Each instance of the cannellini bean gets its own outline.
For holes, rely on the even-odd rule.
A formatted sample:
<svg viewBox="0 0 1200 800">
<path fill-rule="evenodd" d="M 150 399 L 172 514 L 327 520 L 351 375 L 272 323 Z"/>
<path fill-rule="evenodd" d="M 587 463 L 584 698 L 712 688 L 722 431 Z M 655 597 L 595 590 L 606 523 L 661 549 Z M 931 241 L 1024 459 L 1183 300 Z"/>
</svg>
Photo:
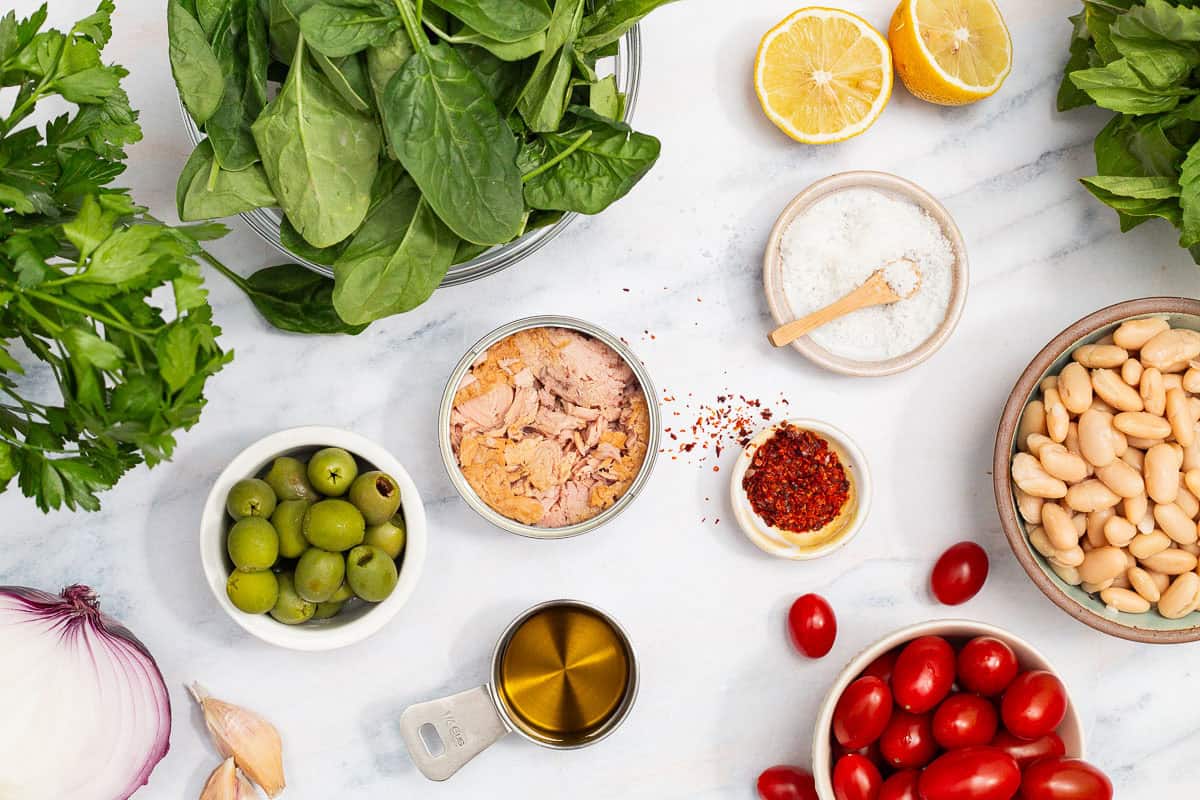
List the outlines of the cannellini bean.
<svg viewBox="0 0 1200 800">
<path fill-rule="evenodd" d="M 1042 527 L 1038 526 L 1030 529 L 1029 534 L 1030 543 L 1039 554 L 1046 558 L 1049 558 L 1054 555 L 1056 551 L 1046 535 Z"/>
<path fill-rule="evenodd" d="M 1110 588 L 1114 583 L 1113 579 L 1098 583 L 1092 583 L 1084 581 L 1080 583 L 1080 588 L 1089 593 L 1095 594 Z"/>
<path fill-rule="evenodd" d="M 1200 421 L 1200 397 L 1192 396 L 1188 398 L 1188 404 L 1193 418 Z"/>
<path fill-rule="evenodd" d="M 1095 473 L 1097 478 L 1116 494 L 1123 498 L 1133 498 L 1145 492 L 1145 485 L 1142 475 L 1133 467 L 1121 459 L 1117 459 L 1107 466 L 1096 469 Z M 1060 474 L 1055 476 L 1072 482 Z"/>
<path fill-rule="evenodd" d="M 1088 543 L 1094 547 L 1101 547 L 1107 545 L 1108 541 L 1104 533 L 1104 528 L 1108 521 L 1116 516 L 1114 508 L 1109 508 L 1087 514 L 1084 534 Z"/>
<path fill-rule="evenodd" d="M 1079 444 L 1078 427 L 1077 422 L 1073 421 L 1068 425 L 1068 432 L 1063 444 L 1069 453 L 1079 458 L 1084 461 L 1084 465 L 1088 475 L 1092 474 L 1093 470 L 1092 466 L 1082 459 L 1082 451 Z"/>
<path fill-rule="evenodd" d="M 1026 441 L 1026 447 L 1027 451 L 1036 457 L 1040 457 L 1041 450 L 1045 445 L 1057 444 L 1047 436 L 1035 433 L 1030 435 Z"/>
<path fill-rule="evenodd" d="M 1200 469 L 1200 429 L 1200 424 L 1193 426 L 1194 434 L 1193 444 L 1184 447 L 1184 456 L 1182 468 L 1186 470 L 1196 469 Z"/>
<path fill-rule="evenodd" d="M 1200 356 L 1200 333 L 1185 329 L 1168 329 L 1157 334 L 1150 339 L 1140 348 L 1139 357 L 1144 366 L 1157 368 L 1161 370 L 1183 362 L 1185 366 L 1187 362 Z"/>
<path fill-rule="evenodd" d="M 1077 568 L 1084 562 L 1086 555 L 1082 548 L 1078 546 L 1074 546 L 1065 550 L 1057 550 L 1050 558 L 1050 562 L 1063 566 Z"/>
<path fill-rule="evenodd" d="M 1157 603 L 1162 594 L 1148 572 L 1140 567 L 1131 567 L 1126 572 L 1127 577 L 1133 589 L 1142 597 L 1150 603 Z"/>
<path fill-rule="evenodd" d="M 1087 514 L 1075 514 L 1072 518 L 1072 523 L 1076 531 L 1078 537 L 1084 537 L 1087 529 Z"/>
<path fill-rule="evenodd" d="M 1176 548 L 1171 548 L 1160 552 L 1148 557 L 1139 559 L 1144 568 L 1168 575 L 1177 575 L 1185 573 L 1191 573 L 1198 566 L 1198 560 L 1196 556 L 1186 551 Z"/>
<path fill-rule="evenodd" d="M 1136 527 L 1126 519 L 1122 517 L 1114 516 L 1104 523 L 1103 533 L 1107 543 L 1115 547 L 1126 547 L 1138 534 Z"/>
<path fill-rule="evenodd" d="M 1070 419 L 1067 409 L 1061 399 L 1059 392 L 1054 387 L 1043 391 L 1043 401 L 1045 406 L 1048 435 L 1053 441 L 1062 443 L 1065 439 L 1069 428 Z"/>
<path fill-rule="evenodd" d="M 1141 533 L 1148 533 L 1156 531 L 1156 526 L 1151 509 L 1147 504 L 1147 509 L 1143 517 L 1140 522 L 1136 523 L 1136 526 Z"/>
<path fill-rule="evenodd" d="M 1179 490 L 1181 458 L 1169 444 L 1159 444 L 1149 449 L 1146 454 L 1144 464 L 1144 478 L 1147 495 L 1157 503 L 1173 503 Z"/>
<path fill-rule="evenodd" d="M 1113 333 L 1113 340 L 1119 346 L 1128 350 L 1139 350 L 1142 346 L 1156 335 L 1169 329 L 1170 325 L 1166 320 L 1158 318 L 1143 318 L 1145 319 L 1128 320 L 1117 327 Z"/>
<path fill-rule="evenodd" d="M 1138 437 L 1126 436 L 1128 445 L 1145 451 L 1156 445 L 1165 443 L 1163 439 L 1145 439 Z"/>
<path fill-rule="evenodd" d="M 1124 571 L 1111 581 L 1111 586 L 1115 588 L 1128 589 L 1132 589 L 1125 571 Z"/>
<path fill-rule="evenodd" d="M 1040 461 L 1048 474 L 1070 484 L 1084 480 L 1087 476 L 1088 466 L 1083 459 L 1069 452 L 1063 444 L 1051 442 L 1040 448 L 1037 452 Z"/>
<path fill-rule="evenodd" d="M 1196 524 L 1175 502 L 1165 504 L 1155 504 L 1153 511 L 1154 517 L 1160 529 L 1174 541 L 1180 544 L 1191 544 L 1196 542 L 1198 538 Z"/>
<path fill-rule="evenodd" d="M 1167 391 L 1165 414 L 1170 428 L 1176 440 L 1180 445 L 1185 447 L 1193 442 L 1195 421 L 1192 417 L 1186 394 L 1182 389 L 1173 388 Z"/>
<path fill-rule="evenodd" d="M 1182 388 L 1186 391 L 1195 394 L 1200 394 L 1200 369 L 1193 365 L 1183 374 L 1181 381 Z"/>
<path fill-rule="evenodd" d="M 1149 501 L 1144 493 L 1134 497 L 1124 499 L 1122 505 L 1122 515 L 1132 524 L 1137 525 L 1147 517 L 1149 506 Z"/>
<path fill-rule="evenodd" d="M 1059 578 L 1069 585 L 1078 586 L 1081 582 L 1076 569 L 1072 567 L 1067 567 L 1059 564 L 1051 560 L 1049 564 L 1051 568 Z"/>
<path fill-rule="evenodd" d="M 1139 361 L 1133 358 L 1125 360 L 1121 367 L 1121 376 L 1124 381 L 1131 386 L 1136 386 L 1138 385 L 1144 369 Z"/>
<path fill-rule="evenodd" d="M 1114 586 L 1100 591 L 1101 600 L 1108 606 L 1118 611 L 1130 613 L 1143 613 L 1150 610 L 1150 602 L 1136 592 Z"/>
<path fill-rule="evenodd" d="M 1044 405 L 1041 400 L 1034 400 L 1027 405 L 1022 413 L 1016 436 L 1016 441 L 1020 450 L 1026 450 L 1028 437 L 1032 434 L 1039 434 L 1043 435 L 1047 434 Z"/>
<path fill-rule="evenodd" d="M 1122 499 L 1100 481 L 1096 479 L 1089 479 L 1069 487 L 1065 496 L 1065 501 L 1068 507 L 1077 512 L 1089 512 L 1114 506 Z"/>
<path fill-rule="evenodd" d="M 1190 572 L 1178 576 L 1162 594 L 1158 602 L 1158 612 L 1164 617 L 1170 619 L 1179 619 L 1194 610 L 1195 602 L 1200 593 L 1200 576 Z"/>
<path fill-rule="evenodd" d="M 1195 542 L 1188 544 L 1182 544 L 1178 545 L 1179 549 L 1189 553 L 1194 556 L 1200 556 L 1200 543 Z M 1200 566 L 1199 562 L 1197 566 Z"/>
<path fill-rule="evenodd" d="M 1200 502 L 1185 484 L 1181 475 L 1181 484 L 1178 491 L 1175 502 L 1184 512 L 1189 519 L 1196 519 L 1200 512 Z"/>
<path fill-rule="evenodd" d="M 1053 499 L 1065 497 L 1068 490 L 1065 483 L 1047 473 L 1038 460 L 1027 453 L 1018 453 L 1013 457 L 1012 470 L 1012 476 L 1018 487 L 1031 496 Z"/>
<path fill-rule="evenodd" d="M 1048 538 L 1055 550 L 1064 551 L 1076 546 L 1080 535 L 1074 525 L 1072 517 L 1064 508 L 1056 503 L 1047 502 L 1042 505 L 1042 525 Z"/>
<path fill-rule="evenodd" d="M 1109 405 L 1120 411 L 1142 411 L 1144 407 L 1143 401 L 1138 391 L 1124 382 L 1117 373 L 1109 369 L 1096 369 L 1091 373 L 1093 388 L 1096 394 Z M 1143 384 L 1146 376 L 1143 375 Z"/>
<path fill-rule="evenodd" d="M 1095 395 L 1090 409 L 1110 414 L 1114 414 L 1117 410 Z"/>
<path fill-rule="evenodd" d="M 1145 452 L 1137 448 L 1130 447 L 1118 457 L 1135 469 L 1140 473 L 1143 469 Z"/>
<path fill-rule="evenodd" d="M 1041 522 L 1041 511 L 1044 499 L 1027 494 L 1018 487 L 1014 487 L 1014 493 L 1016 500 L 1016 505 L 1022 518 L 1027 523 L 1033 525 L 1039 525 Z"/>
<path fill-rule="evenodd" d="M 1115 345 L 1107 344 L 1093 344 L 1079 346 L 1072 354 L 1074 361 L 1089 369 L 1119 367 L 1128 359 L 1129 355 L 1127 351 Z"/>
<path fill-rule="evenodd" d="M 1171 577 L 1162 573 L 1149 570 L 1145 570 L 1158 589 L 1160 594 L 1167 589 L 1171 582 Z"/>
<path fill-rule="evenodd" d="M 1130 553 L 1141 561 L 1163 552 L 1171 547 L 1171 540 L 1165 533 L 1159 530 L 1155 530 L 1149 533 L 1141 533 L 1132 540 L 1128 546 Z"/>
<path fill-rule="evenodd" d="M 1113 580 L 1126 569 L 1125 554 L 1119 547 L 1106 546 L 1087 552 L 1080 564 L 1076 565 L 1081 579 L 1087 583 L 1097 584 Z"/>
<path fill-rule="evenodd" d="M 1158 369 L 1152 368 L 1146 368 L 1143 373 L 1139 386 L 1139 394 L 1145 410 L 1151 414 L 1160 415 L 1165 411 L 1165 390 L 1162 373 Z"/>
<path fill-rule="evenodd" d="M 1166 373 L 1163 376 L 1163 385 L 1164 391 L 1169 391 L 1172 389 L 1178 389 L 1182 388 L 1182 376 L 1178 373 L 1172 373 L 1169 369 L 1162 372 Z"/>
<path fill-rule="evenodd" d="M 1111 435 L 1114 416 L 1103 412 L 1090 409 L 1081 415 L 1078 424 L 1079 443 L 1084 459 L 1095 467 L 1108 466 L 1117 457 L 1114 441 Z"/>
<path fill-rule="evenodd" d="M 1060 397 L 1068 412 L 1077 415 L 1081 414 L 1091 406 L 1093 393 L 1090 377 L 1086 369 L 1080 363 L 1070 363 L 1060 372 L 1057 388 Z"/>
<path fill-rule="evenodd" d="M 1113 420 L 1114 427 L 1129 437 L 1151 440 L 1163 440 L 1172 433 L 1172 427 L 1168 421 L 1161 416 L 1147 412 L 1123 412 L 1117 414 Z"/>
<path fill-rule="evenodd" d="M 1200 468 L 1193 468 L 1184 473 L 1183 477 L 1185 485 L 1193 495 L 1200 495 Z M 1185 459 L 1186 462 L 1186 454 Z"/>
</svg>

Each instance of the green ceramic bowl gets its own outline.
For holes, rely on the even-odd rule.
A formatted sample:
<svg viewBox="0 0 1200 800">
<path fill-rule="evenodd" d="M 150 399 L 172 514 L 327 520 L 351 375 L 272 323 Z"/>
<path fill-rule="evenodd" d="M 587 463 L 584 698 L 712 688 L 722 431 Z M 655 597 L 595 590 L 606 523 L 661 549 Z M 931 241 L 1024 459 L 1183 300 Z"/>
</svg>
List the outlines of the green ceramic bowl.
<svg viewBox="0 0 1200 800">
<path fill-rule="evenodd" d="M 1132 319 L 1155 317 L 1166 319 L 1172 326 L 1200 330 L 1200 301 L 1177 297 L 1158 297 L 1133 300 L 1110 306 L 1087 316 L 1067 328 L 1042 349 L 1021 375 L 1005 406 L 996 438 L 993 463 L 994 492 L 1002 526 L 1017 559 L 1044 594 L 1064 611 L 1093 628 L 1121 638 L 1148 643 L 1180 643 L 1200 640 L 1200 610 L 1177 620 L 1166 619 L 1153 610 L 1140 614 L 1120 612 L 1108 608 L 1099 598 L 1065 582 L 1054 573 L 1046 559 L 1034 550 L 1028 539 L 1025 522 L 1018 513 L 1010 479 L 1010 464 L 1016 449 L 1015 435 L 1021 415 L 1044 377 L 1061 372 L 1077 347 L 1094 342 L 1111 333 L 1120 323 Z"/>
</svg>

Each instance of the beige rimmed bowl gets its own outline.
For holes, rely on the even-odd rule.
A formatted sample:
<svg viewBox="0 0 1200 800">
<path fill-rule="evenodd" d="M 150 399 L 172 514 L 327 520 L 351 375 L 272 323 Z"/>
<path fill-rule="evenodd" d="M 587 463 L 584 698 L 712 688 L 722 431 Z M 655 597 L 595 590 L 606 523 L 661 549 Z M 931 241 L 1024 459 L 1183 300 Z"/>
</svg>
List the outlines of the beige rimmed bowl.
<svg viewBox="0 0 1200 800">
<path fill-rule="evenodd" d="M 861 530 L 870 510 L 872 491 L 871 476 L 865 456 L 856 443 L 843 431 L 829 424 L 813 419 L 793 418 L 779 421 L 758 432 L 739 455 L 733 467 L 730 484 L 731 503 L 736 521 L 744 535 L 761 550 L 776 557 L 799 561 L 815 559 L 829 554 L 845 545 Z M 852 486 L 851 498 L 847 508 L 827 528 L 817 532 L 799 533 L 786 532 L 768 525 L 754 510 L 743 487 L 743 479 L 757 449 L 785 424 L 814 433 L 825 439 L 839 456 Z M 836 525 L 835 531 L 827 529 Z"/>
<path fill-rule="evenodd" d="M 867 188 L 916 204 L 938 223 L 951 245 L 954 254 L 953 279 L 950 301 L 943 320 L 931 336 L 915 349 L 894 358 L 878 361 L 866 361 L 840 356 L 818 345 L 807 336 L 796 339 L 790 346 L 813 362 L 832 371 L 856 377 L 880 377 L 904 371 L 927 360 L 946 342 L 959 322 L 966 300 L 969 279 L 967 252 L 961 233 L 947 210 L 937 199 L 911 181 L 888 173 L 868 171 L 852 171 L 832 175 L 810 185 L 785 206 L 770 233 L 763 263 L 763 283 L 768 306 L 777 326 L 798 319 L 784 290 L 781 244 L 785 232 L 794 220 L 821 199 L 840 191 Z"/>
<path fill-rule="evenodd" d="M 833 748 L 831 728 L 834 711 L 843 692 L 875 659 L 893 649 L 923 636 L 939 636 L 951 639 L 968 639 L 980 636 L 991 636 L 1004 642 L 1014 650 L 1021 670 L 1044 670 L 1050 672 L 1066 685 L 1062 675 L 1058 674 L 1046 657 L 1024 639 L 1004 629 L 984 623 L 965 619 L 947 619 L 918 623 L 893 632 L 866 648 L 848 663 L 832 684 L 818 712 L 813 735 L 812 766 L 818 797 L 822 800 L 836 800 L 832 784 Z M 1084 758 L 1084 730 L 1068 688 L 1068 703 L 1066 715 L 1056 731 L 1064 742 L 1067 758 Z"/>
</svg>

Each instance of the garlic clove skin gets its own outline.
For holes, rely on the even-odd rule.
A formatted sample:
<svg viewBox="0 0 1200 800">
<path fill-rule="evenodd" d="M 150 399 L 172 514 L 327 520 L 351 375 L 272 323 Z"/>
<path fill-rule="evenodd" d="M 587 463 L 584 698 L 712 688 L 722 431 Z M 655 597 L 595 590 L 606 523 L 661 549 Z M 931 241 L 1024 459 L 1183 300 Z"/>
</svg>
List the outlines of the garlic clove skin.
<svg viewBox="0 0 1200 800">
<path fill-rule="evenodd" d="M 200 795 L 200 800 L 239 800 L 238 776 L 235 765 L 235 760 L 232 757 L 228 758 L 211 773 Z"/>
<path fill-rule="evenodd" d="M 276 728 L 257 714 L 229 703 L 213 698 L 200 684 L 191 684 L 189 689 L 203 711 L 207 727 L 220 754 L 224 757 L 232 757 L 245 776 L 262 788 L 269 798 L 276 798 L 286 786 L 283 770 L 281 738 Z"/>
</svg>

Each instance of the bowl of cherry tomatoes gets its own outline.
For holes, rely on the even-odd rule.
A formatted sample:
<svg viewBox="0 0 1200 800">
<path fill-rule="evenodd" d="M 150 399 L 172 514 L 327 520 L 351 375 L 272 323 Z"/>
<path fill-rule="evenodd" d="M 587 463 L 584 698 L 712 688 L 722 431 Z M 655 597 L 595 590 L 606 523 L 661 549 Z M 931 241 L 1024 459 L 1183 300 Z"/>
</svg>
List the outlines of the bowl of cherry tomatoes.
<svg viewBox="0 0 1200 800">
<path fill-rule="evenodd" d="M 852 660 L 835 681 L 818 713 L 813 740 L 813 778 L 816 797 L 825 800 L 1112 800 L 1112 784 L 1098 769 L 1082 761 L 1084 746 L 1082 725 L 1063 684 L 1044 656 L 1022 638 L 997 627 L 969 620 L 941 620 L 912 625 L 884 637 Z"/>
</svg>

